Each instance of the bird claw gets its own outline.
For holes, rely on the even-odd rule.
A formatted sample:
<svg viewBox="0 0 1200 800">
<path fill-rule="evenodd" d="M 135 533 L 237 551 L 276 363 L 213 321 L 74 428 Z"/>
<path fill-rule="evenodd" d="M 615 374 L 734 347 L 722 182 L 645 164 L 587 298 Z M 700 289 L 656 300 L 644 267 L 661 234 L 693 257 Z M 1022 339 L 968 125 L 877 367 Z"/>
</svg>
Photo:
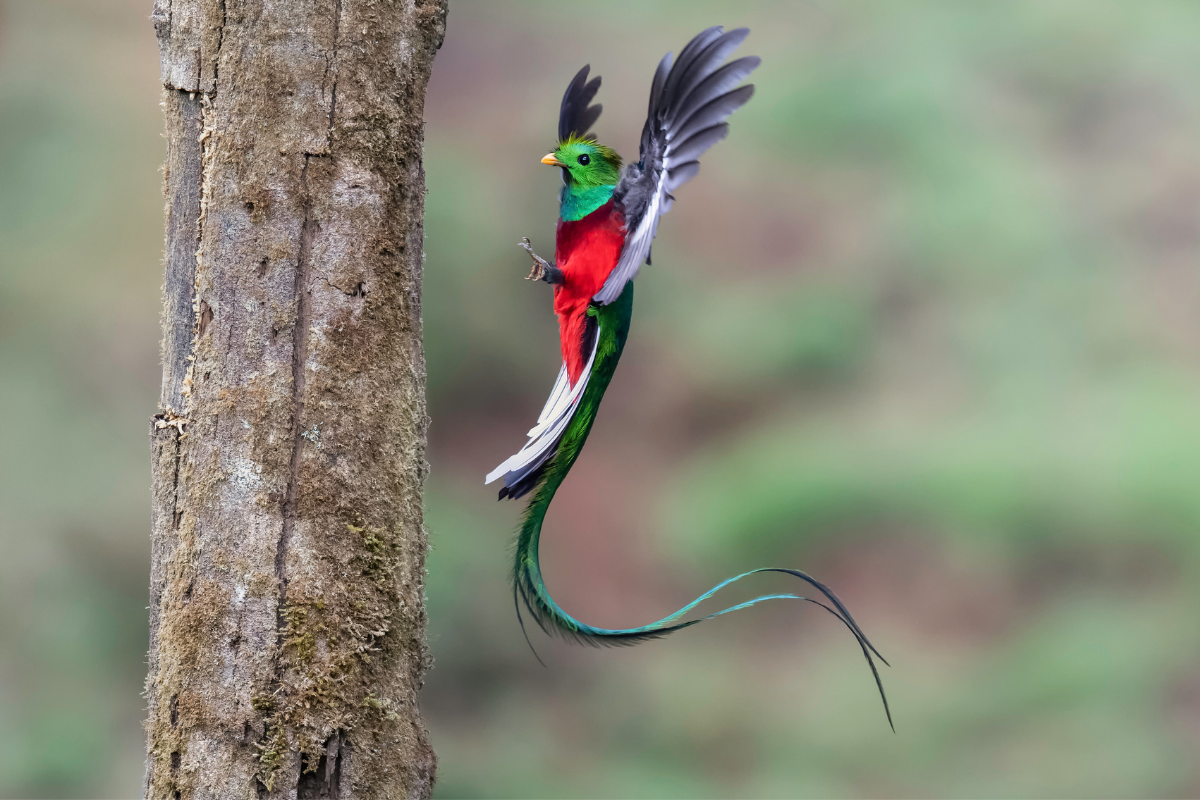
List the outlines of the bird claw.
<svg viewBox="0 0 1200 800">
<path fill-rule="evenodd" d="M 544 279 L 549 263 L 535 253 L 528 237 L 523 237 L 522 241 L 517 244 L 522 247 L 528 252 L 534 262 L 530 273 L 525 280 L 539 281 Z"/>
</svg>

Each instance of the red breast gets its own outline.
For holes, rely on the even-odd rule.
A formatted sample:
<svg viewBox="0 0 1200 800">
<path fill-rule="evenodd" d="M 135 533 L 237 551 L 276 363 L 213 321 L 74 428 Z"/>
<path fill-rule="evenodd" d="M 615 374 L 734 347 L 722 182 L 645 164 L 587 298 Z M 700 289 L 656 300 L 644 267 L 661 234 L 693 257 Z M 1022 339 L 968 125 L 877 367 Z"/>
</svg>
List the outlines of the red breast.
<svg viewBox="0 0 1200 800">
<path fill-rule="evenodd" d="M 589 355 L 582 352 L 584 334 L 586 327 L 586 310 L 593 296 L 598 292 L 617 263 L 625 237 L 624 216 L 611 200 L 578 221 L 558 221 L 556 242 L 556 266 L 563 272 L 564 282 L 555 287 L 554 309 L 559 319 L 562 352 L 572 387 L 578 381 Z"/>
</svg>

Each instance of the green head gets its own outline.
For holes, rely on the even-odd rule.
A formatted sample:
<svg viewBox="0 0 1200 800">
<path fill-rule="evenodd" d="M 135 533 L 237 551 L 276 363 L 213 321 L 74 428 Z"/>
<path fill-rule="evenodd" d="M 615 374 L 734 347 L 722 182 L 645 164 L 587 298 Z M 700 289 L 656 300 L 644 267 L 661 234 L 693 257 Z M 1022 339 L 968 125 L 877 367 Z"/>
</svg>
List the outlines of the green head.
<svg viewBox="0 0 1200 800">
<path fill-rule="evenodd" d="M 621 158 L 614 150 L 593 140 L 572 136 L 560 142 L 554 151 L 543 158 L 542 163 L 563 168 L 563 180 L 570 188 L 584 190 L 602 186 L 616 186 L 620 176 Z"/>
</svg>

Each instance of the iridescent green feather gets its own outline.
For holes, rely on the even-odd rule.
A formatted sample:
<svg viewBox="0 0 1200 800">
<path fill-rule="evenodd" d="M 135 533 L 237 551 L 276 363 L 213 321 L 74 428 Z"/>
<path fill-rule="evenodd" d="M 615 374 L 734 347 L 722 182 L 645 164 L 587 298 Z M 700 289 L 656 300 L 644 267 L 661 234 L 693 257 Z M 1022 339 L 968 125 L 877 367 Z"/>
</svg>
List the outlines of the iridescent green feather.
<svg viewBox="0 0 1200 800">
<path fill-rule="evenodd" d="M 554 152 L 555 156 L 563 166 L 564 185 L 560 198 L 561 203 L 560 216 L 563 221 L 577 221 L 609 201 L 620 177 L 621 157 L 616 151 L 591 139 L 573 135 L 559 143 Z M 580 163 L 580 156 L 585 156 L 587 164 Z"/>
<path fill-rule="evenodd" d="M 606 629 L 590 626 L 575 619 L 560 608 L 547 590 L 540 570 L 539 547 L 542 525 L 553 497 L 569 472 L 585 443 L 625 345 L 632 316 L 633 286 L 631 281 L 616 301 L 606 306 L 593 303 L 587 313 L 597 324 L 597 346 L 589 381 L 578 406 L 543 474 L 525 513 L 517 543 L 513 576 L 514 591 L 544 632 L 560 635 L 593 645 L 628 645 L 659 637 L 706 620 L 771 599 L 796 599 L 819 605 L 840 620 L 855 636 L 872 670 L 887 711 L 887 702 L 879 676 L 871 657 L 872 652 L 887 664 L 862 633 L 848 610 L 827 587 L 799 570 L 771 568 L 753 570 L 724 581 L 674 613 L 649 625 L 626 629 Z M 691 620 L 683 619 L 690 611 L 723 588 L 743 578 L 763 572 L 780 572 L 800 578 L 816 588 L 833 607 L 821 601 L 792 594 L 767 595 Z"/>
</svg>

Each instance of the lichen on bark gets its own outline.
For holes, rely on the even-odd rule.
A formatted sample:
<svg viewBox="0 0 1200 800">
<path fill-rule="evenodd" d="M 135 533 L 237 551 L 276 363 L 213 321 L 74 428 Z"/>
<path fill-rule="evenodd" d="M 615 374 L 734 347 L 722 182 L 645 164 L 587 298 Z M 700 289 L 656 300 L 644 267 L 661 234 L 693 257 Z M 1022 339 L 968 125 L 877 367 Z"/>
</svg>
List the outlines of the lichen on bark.
<svg viewBox="0 0 1200 800">
<path fill-rule="evenodd" d="M 430 660 L 424 642 L 424 533 L 422 514 L 426 426 L 420 307 L 424 178 L 421 162 L 423 100 L 432 62 L 445 30 L 446 0 L 302 0 L 281 4 L 250 0 L 156 0 L 153 18 L 160 45 L 168 146 L 165 183 L 167 218 L 163 326 L 163 394 L 151 431 L 153 458 L 151 614 L 145 796 L 154 798 L 427 797 L 435 765 L 416 696 Z"/>
</svg>

